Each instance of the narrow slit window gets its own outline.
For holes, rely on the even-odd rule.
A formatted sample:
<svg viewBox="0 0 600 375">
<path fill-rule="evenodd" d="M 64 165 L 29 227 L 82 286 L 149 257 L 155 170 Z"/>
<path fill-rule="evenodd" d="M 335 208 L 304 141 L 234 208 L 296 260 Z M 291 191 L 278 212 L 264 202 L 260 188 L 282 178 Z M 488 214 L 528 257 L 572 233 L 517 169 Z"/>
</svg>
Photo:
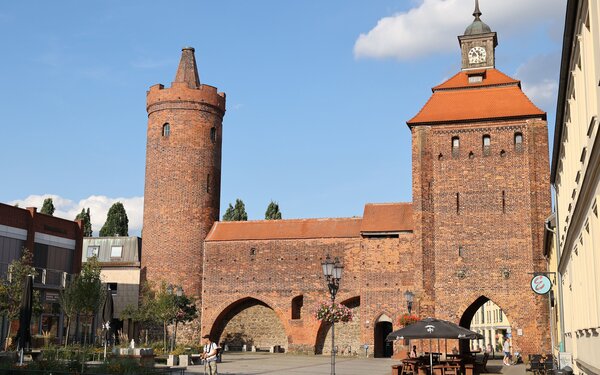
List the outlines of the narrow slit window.
<svg viewBox="0 0 600 375">
<path fill-rule="evenodd" d="M 518 132 L 514 134 L 514 146 L 516 151 L 519 152 L 523 150 L 523 137 L 522 133 Z"/>
<path fill-rule="evenodd" d="M 292 314 L 291 318 L 294 320 L 301 319 L 303 303 L 303 294 L 292 299 L 292 308 L 291 310 Z"/>
<path fill-rule="evenodd" d="M 210 138 L 213 143 L 216 142 L 216 127 L 212 127 L 210 131 Z"/>
<path fill-rule="evenodd" d="M 165 123 L 162 128 L 162 136 L 165 137 L 169 137 L 170 135 L 170 125 L 169 123 Z"/>
<path fill-rule="evenodd" d="M 502 213 L 505 213 L 506 211 L 506 195 L 504 189 L 502 192 Z"/>
<path fill-rule="evenodd" d="M 490 135 L 484 135 L 482 138 L 482 143 L 483 155 L 485 156 L 489 156 L 490 153 L 491 139 Z"/>
<path fill-rule="evenodd" d="M 451 143 L 452 149 L 452 155 L 453 157 L 457 157 L 459 154 L 460 145 L 460 141 L 459 137 L 455 136 L 456 137 L 452 137 Z"/>
<path fill-rule="evenodd" d="M 460 208 L 460 195 L 457 191 L 456 196 L 456 213 L 459 214 Z"/>
<path fill-rule="evenodd" d="M 210 191 L 210 182 L 211 184 L 210 178 L 210 174 L 207 174 L 206 185 L 206 192 L 209 193 Z"/>
</svg>

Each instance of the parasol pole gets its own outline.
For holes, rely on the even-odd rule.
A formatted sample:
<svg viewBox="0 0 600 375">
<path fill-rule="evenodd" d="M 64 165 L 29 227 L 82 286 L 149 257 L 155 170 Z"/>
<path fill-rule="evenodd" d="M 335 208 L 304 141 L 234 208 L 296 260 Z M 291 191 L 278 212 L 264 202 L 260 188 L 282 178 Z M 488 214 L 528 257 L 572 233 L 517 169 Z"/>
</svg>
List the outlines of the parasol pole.
<svg viewBox="0 0 600 375">
<path fill-rule="evenodd" d="M 433 375 L 433 363 L 432 346 L 432 340 L 430 337 L 429 341 L 430 351 L 430 374 Z"/>
</svg>

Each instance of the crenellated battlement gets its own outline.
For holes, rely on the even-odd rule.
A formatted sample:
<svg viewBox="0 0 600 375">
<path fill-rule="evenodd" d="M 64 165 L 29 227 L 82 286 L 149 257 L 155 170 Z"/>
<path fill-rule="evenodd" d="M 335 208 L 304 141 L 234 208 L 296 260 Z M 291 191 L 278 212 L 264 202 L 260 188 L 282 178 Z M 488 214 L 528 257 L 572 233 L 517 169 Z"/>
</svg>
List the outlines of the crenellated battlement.
<svg viewBox="0 0 600 375">
<path fill-rule="evenodd" d="M 177 107 L 177 103 L 189 102 L 207 105 L 213 107 L 224 114 L 226 107 L 226 94 L 222 92 L 218 92 L 217 88 L 213 86 L 203 84 L 198 88 L 189 88 L 185 82 L 173 82 L 171 88 L 166 88 L 161 84 L 152 85 L 147 92 L 147 110 L 149 114 L 154 111 L 151 109 L 158 104 L 162 107 L 167 103 L 174 103 Z"/>
</svg>

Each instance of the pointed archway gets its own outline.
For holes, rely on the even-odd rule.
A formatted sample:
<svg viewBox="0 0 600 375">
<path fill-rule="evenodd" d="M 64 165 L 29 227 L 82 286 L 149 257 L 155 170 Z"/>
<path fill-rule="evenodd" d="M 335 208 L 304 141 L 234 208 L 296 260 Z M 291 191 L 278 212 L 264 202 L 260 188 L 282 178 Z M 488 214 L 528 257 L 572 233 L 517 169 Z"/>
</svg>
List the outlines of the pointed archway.
<svg viewBox="0 0 600 375">
<path fill-rule="evenodd" d="M 475 300 L 464 312 L 458 325 L 470 329 L 483 335 L 484 339 L 473 341 L 463 340 L 459 340 L 460 350 L 461 353 L 466 353 L 473 350 L 487 351 L 491 354 L 497 353 L 502 351 L 502 345 L 506 339 L 510 338 L 512 332 L 510 322 L 505 312 L 501 307 L 488 297 L 482 295 Z"/>
<path fill-rule="evenodd" d="M 374 327 L 374 357 L 379 358 L 390 358 L 393 353 L 393 346 L 392 342 L 387 342 L 386 339 L 389 333 L 391 333 L 393 329 L 392 319 L 385 314 L 381 314 L 375 322 Z"/>
</svg>

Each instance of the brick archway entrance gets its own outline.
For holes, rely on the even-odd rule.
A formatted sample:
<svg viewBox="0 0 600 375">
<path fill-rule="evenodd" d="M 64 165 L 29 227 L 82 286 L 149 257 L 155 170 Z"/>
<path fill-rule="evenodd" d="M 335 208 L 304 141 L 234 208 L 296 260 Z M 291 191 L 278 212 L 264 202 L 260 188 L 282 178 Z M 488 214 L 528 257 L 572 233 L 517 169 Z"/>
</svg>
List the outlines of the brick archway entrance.
<svg viewBox="0 0 600 375">
<path fill-rule="evenodd" d="M 219 316 L 216 320 L 211 331 L 211 337 L 222 345 L 227 345 L 229 350 L 236 351 L 244 350 L 251 351 L 253 348 L 257 350 L 267 350 L 277 346 L 284 350 L 287 350 L 287 335 L 284 326 L 275 312 L 269 305 L 255 298 L 244 298 L 233 303 L 226 308 Z"/>
<path fill-rule="evenodd" d="M 464 312 L 460 320 L 459 325 L 477 332 L 484 335 L 484 339 L 478 340 L 475 343 L 467 340 L 459 340 L 460 353 L 465 353 L 475 349 L 485 350 L 488 343 L 492 345 L 492 351 L 496 351 L 496 345 L 503 342 L 506 335 L 511 331 L 510 326 L 510 321 L 504 316 L 505 312 L 494 301 L 487 297 L 482 295 L 475 300 Z"/>
<path fill-rule="evenodd" d="M 338 351 L 337 355 L 352 355 L 359 352 L 361 343 L 360 342 L 360 297 L 356 296 L 340 303 L 352 309 L 354 318 L 352 322 L 336 324 L 335 333 L 335 345 Z M 315 354 L 331 354 L 331 325 L 327 323 L 322 323 L 319 328 L 316 339 L 315 348 Z"/>
<path fill-rule="evenodd" d="M 376 320 L 374 327 L 374 357 L 381 358 L 388 358 L 392 356 L 393 352 L 393 346 L 392 342 L 387 342 L 386 339 L 387 335 L 392 332 L 393 328 L 392 320 L 387 315 L 383 314 Z"/>
</svg>

